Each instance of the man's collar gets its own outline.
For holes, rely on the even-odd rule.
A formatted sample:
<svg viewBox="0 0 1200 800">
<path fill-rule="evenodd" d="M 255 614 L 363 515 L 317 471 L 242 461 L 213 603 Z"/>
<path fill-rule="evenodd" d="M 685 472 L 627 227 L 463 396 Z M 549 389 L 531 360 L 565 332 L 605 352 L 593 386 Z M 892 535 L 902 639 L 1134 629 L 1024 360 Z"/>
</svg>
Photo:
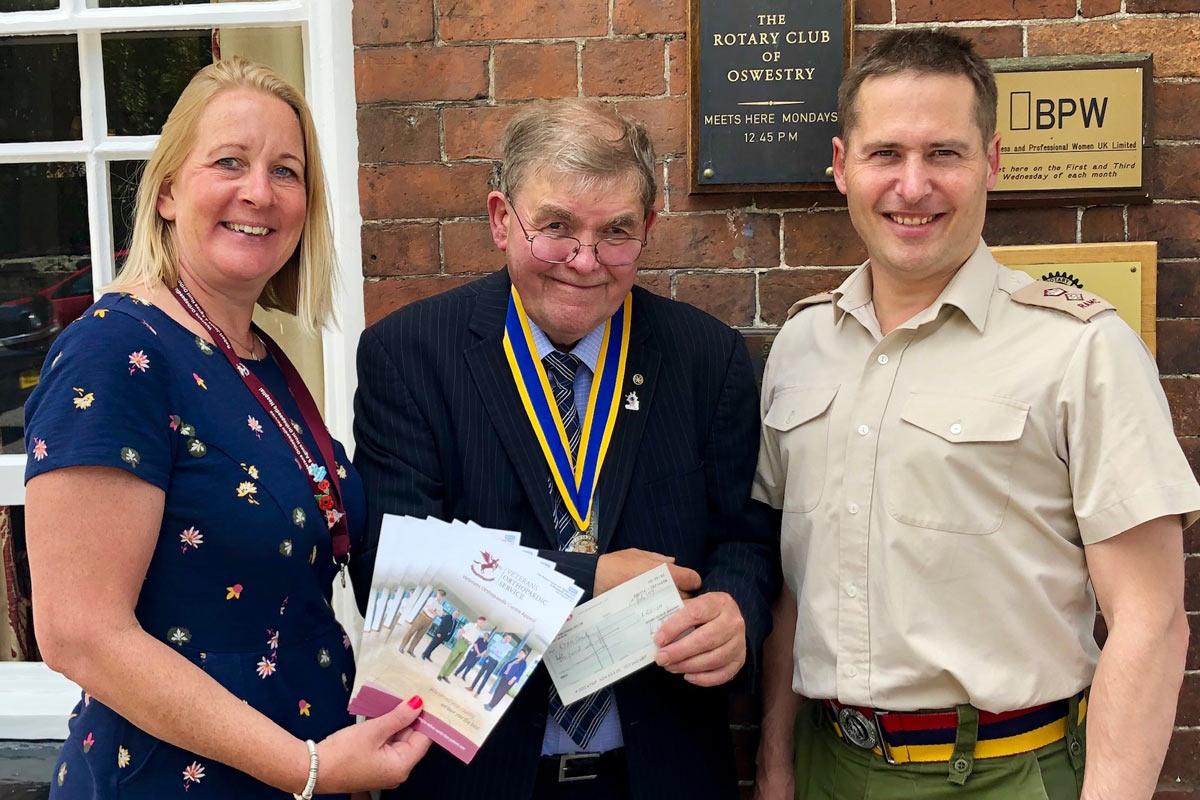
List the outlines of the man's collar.
<svg viewBox="0 0 1200 800">
<path fill-rule="evenodd" d="M 986 244 L 981 238 L 972 254 L 959 269 L 933 305 L 931 312 L 934 317 L 938 314 L 942 305 L 949 304 L 959 308 L 981 334 L 984 330 L 988 313 L 998 274 L 998 267 Z"/>
<path fill-rule="evenodd" d="M 578 358 L 594 375 L 598 364 L 606 321 L 601 323 L 586 335 L 569 351 Z M 544 359 L 546 355 L 557 349 L 542 330 L 531 318 L 527 318 L 539 359 Z"/>
<path fill-rule="evenodd" d="M 979 332 L 983 332 L 986 321 L 998 270 L 997 263 L 991 255 L 986 243 L 981 238 L 974 252 L 958 270 L 945 288 L 928 309 L 917 316 L 923 319 L 935 319 L 944 304 L 959 308 Z M 840 322 L 842 316 L 872 302 L 873 284 L 868 261 L 855 270 L 833 293 L 835 297 L 835 320 Z"/>
</svg>

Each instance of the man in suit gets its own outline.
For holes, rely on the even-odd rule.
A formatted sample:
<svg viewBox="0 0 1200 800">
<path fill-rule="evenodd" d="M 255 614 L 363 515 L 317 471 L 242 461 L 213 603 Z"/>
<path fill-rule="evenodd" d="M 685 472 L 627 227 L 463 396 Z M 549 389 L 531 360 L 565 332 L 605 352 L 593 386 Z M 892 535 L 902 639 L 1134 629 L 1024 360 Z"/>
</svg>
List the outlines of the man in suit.
<svg viewBox="0 0 1200 800">
<path fill-rule="evenodd" d="M 777 517 L 749 497 L 758 444 L 755 383 L 745 347 L 738 333 L 695 309 L 634 287 L 638 258 L 654 224 L 657 169 L 646 130 L 600 103 L 572 100 L 530 106 L 506 130 L 498 189 L 486 197 L 493 241 L 506 255 L 506 270 L 405 308 L 365 331 L 360 344 L 356 418 L 357 464 L 365 479 L 374 542 L 383 512 L 456 519 L 513 530 L 585 591 L 584 601 L 660 564 L 666 564 L 686 603 L 659 631 L 657 664 L 568 707 L 554 693 L 544 669 L 535 672 L 468 768 L 440 750 L 431 753 L 394 797 L 471 796 L 485 791 L 495 798 L 657 798 L 667 793 L 701 799 L 738 797 L 723 686 L 740 674 L 752 680 L 778 582 Z M 355 559 L 355 587 L 370 586 L 371 545 Z M 580 481 L 569 466 L 579 459 L 587 466 Z"/>
<path fill-rule="evenodd" d="M 492 698 L 484 707 L 489 711 L 493 710 L 520 679 L 524 673 L 526 666 L 527 649 L 523 648 L 516 653 L 513 660 L 508 663 L 502 670 L 494 688 Z"/>
<path fill-rule="evenodd" d="M 514 642 L 512 635 L 505 633 L 502 638 L 493 636 L 475 678 L 470 687 L 477 697 L 486 689 L 487 683 L 499 665 L 508 658 L 512 651 Z"/>
<path fill-rule="evenodd" d="M 454 676 L 459 677 L 466 683 L 469 672 L 476 665 L 486 652 L 490 638 L 491 632 L 484 630 L 468 649 L 462 664 L 454 670 Z"/>
<path fill-rule="evenodd" d="M 444 613 L 436 620 L 431 630 L 431 640 L 422 653 L 422 660 L 432 661 L 432 655 L 438 647 L 446 643 L 453 635 L 458 623 L 462 618 L 461 612 L 457 611 Z"/>
</svg>

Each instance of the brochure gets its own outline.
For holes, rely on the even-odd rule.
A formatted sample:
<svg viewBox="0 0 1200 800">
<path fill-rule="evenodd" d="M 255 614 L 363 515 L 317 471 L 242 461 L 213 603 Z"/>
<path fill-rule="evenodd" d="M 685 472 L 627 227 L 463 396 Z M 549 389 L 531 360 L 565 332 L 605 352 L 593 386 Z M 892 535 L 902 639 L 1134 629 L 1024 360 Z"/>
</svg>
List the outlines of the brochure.
<svg viewBox="0 0 1200 800">
<path fill-rule="evenodd" d="M 469 763 L 536 667 L 582 595 L 582 590 L 533 551 L 519 546 L 519 533 L 481 528 L 477 525 L 384 515 L 350 711 L 372 717 L 384 714 L 415 693 L 424 699 L 423 713 L 414 726 L 464 762 Z"/>
</svg>

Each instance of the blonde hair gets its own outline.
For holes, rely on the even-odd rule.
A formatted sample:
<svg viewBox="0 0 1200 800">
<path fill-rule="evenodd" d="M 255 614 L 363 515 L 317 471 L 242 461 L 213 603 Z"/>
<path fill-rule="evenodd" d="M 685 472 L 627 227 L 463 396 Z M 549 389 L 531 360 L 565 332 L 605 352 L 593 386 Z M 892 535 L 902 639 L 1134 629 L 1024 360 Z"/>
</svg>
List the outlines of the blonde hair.
<svg viewBox="0 0 1200 800">
<path fill-rule="evenodd" d="M 194 146 L 199 119 L 213 98 L 222 91 L 244 88 L 260 91 L 282 100 L 295 111 L 303 137 L 305 150 L 306 218 L 296 250 L 265 286 L 257 303 L 267 309 L 278 309 L 296 316 L 305 333 L 317 333 L 331 313 L 336 263 L 324 175 L 314 126 L 308 106 L 299 91 L 270 68 L 237 56 L 202 68 L 184 89 L 163 126 L 160 140 L 145 166 L 138 189 L 128 258 L 109 290 L 128 290 L 138 286 L 161 283 L 173 288 L 179 278 L 178 257 L 172 224 L 160 217 L 157 207 L 161 187 L 173 180 Z"/>
<path fill-rule="evenodd" d="M 652 211 L 657 193 L 657 181 L 653 146 L 643 125 L 624 116 L 609 105 L 590 99 L 568 98 L 531 104 L 516 115 L 507 126 L 503 141 L 501 166 L 496 184 L 499 190 L 512 198 L 531 175 L 548 168 L 576 176 L 584 186 L 629 176 L 634 178 L 645 213 Z"/>
</svg>

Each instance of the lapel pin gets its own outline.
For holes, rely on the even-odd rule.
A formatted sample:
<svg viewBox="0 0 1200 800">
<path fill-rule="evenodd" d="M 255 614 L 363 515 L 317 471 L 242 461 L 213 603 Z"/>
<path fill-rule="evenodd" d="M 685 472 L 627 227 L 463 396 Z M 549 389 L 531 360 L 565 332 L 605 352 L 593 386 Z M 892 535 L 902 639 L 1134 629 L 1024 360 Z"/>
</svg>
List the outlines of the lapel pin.
<svg viewBox="0 0 1200 800">
<path fill-rule="evenodd" d="M 630 392 L 626 397 L 626 401 L 624 405 L 624 409 L 631 411 L 638 411 L 640 408 L 640 402 L 636 392 Z"/>
<path fill-rule="evenodd" d="M 639 373 L 635 373 L 632 377 L 632 381 L 635 386 L 640 386 L 644 383 L 644 379 L 643 375 Z"/>
</svg>

